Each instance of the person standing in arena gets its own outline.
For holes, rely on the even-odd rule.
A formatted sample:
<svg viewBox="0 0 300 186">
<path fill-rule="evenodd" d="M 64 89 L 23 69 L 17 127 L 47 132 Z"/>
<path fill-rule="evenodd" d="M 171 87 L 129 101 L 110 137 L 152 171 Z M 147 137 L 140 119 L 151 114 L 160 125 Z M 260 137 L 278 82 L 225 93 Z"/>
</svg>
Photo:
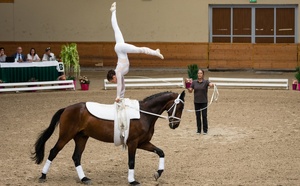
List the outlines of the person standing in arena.
<svg viewBox="0 0 300 186">
<path fill-rule="evenodd" d="M 198 72 L 198 79 L 193 81 L 190 88 L 188 88 L 188 90 L 191 94 L 194 90 L 194 102 L 196 118 L 197 126 L 197 133 L 200 134 L 201 134 L 201 125 L 202 123 L 203 121 L 203 134 L 206 135 L 208 131 L 207 112 L 208 100 L 207 95 L 208 91 L 208 87 L 212 87 L 215 85 L 214 84 L 204 79 L 204 71 L 201 69 L 199 69 Z M 202 115 L 202 121 L 201 123 L 201 113 Z"/>
<path fill-rule="evenodd" d="M 108 81 L 113 83 L 117 83 L 117 95 L 115 101 L 119 102 L 121 98 L 124 98 L 125 90 L 124 75 L 128 74 L 129 68 L 129 60 L 127 54 L 130 53 L 144 53 L 144 54 L 156 56 L 162 59 L 164 59 L 163 55 L 161 54 L 159 49 L 153 50 L 147 47 L 137 47 L 131 44 L 125 43 L 123 36 L 120 30 L 117 22 L 116 13 L 116 2 L 114 2 L 111 7 L 110 10 L 112 13 L 111 21 L 115 36 L 116 43 L 114 48 L 118 58 L 117 66 L 115 70 L 109 70 L 107 74 L 107 79 Z"/>
</svg>

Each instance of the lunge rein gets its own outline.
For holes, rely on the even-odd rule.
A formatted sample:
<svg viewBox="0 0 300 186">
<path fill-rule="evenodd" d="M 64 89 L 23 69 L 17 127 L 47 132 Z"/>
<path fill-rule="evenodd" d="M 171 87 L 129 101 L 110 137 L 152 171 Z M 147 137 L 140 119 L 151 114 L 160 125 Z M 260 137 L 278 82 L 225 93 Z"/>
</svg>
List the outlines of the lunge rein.
<svg viewBox="0 0 300 186">
<path fill-rule="evenodd" d="M 213 101 L 217 101 L 219 96 L 219 93 L 216 85 L 214 83 L 214 89 L 210 102 L 207 106 L 207 107 L 197 110 L 190 110 L 188 109 L 185 111 L 190 112 L 199 112 L 206 109 L 210 106 Z"/>
<path fill-rule="evenodd" d="M 177 104 L 181 103 L 180 102 L 184 104 L 184 100 L 183 102 L 179 97 L 180 97 L 180 93 L 176 99 L 175 98 L 173 105 L 167 110 L 168 114 L 174 106 L 174 108 L 171 116 L 165 116 L 157 114 L 142 110 L 139 110 L 140 112 L 151 115 L 159 117 L 165 119 L 176 119 L 176 121 L 168 122 L 171 123 L 173 125 L 174 122 L 180 122 L 181 120 L 182 119 L 175 116 L 175 115 Z M 218 97 L 219 97 L 219 93 L 216 85 L 214 85 L 214 89 L 210 102 L 207 107 L 197 110 L 190 110 L 188 109 L 185 111 L 190 112 L 199 112 L 206 109 L 210 106 L 212 102 L 217 101 Z M 130 107 L 129 105 L 128 107 Z"/>
<path fill-rule="evenodd" d="M 174 107 L 172 114 L 173 115 L 166 117 L 168 116 L 165 116 L 157 114 L 142 110 L 139 110 L 140 112 L 151 115 L 159 117 L 165 119 L 174 119 L 178 120 L 175 122 L 180 122 L 181 120 L 182 119 L 175 116 L 175 115 L 177 104 L 181 103 L 180 102 L 184 104 L 184 100 L 183 102 L 180 98 L 180 93 L 176 99 L 175 98 L 173 105 L 167 110 L 168 114 L 170 110 Z M 172 121 L 172 125 L 173 123 L 175 121 Z M 130 107 L 129 105 L 128 107 Z"/>
</svg>

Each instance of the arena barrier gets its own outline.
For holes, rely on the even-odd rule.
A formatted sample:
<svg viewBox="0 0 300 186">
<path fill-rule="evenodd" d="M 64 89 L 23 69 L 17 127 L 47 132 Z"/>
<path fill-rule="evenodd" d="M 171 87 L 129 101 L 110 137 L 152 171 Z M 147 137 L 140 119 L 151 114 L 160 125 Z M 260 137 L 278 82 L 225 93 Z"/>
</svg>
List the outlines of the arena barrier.
<svg viewBox="0 0 300 186">
<path fill-rule="evenodd" d="M 267 88 L 265 87 L 272 88 L 280 88 L 289 89 L 288 79 L 263 79 L 243 78 L 227 78 L 213 77 L 209 77 L 209 81 L 216 84 L 219 87 L 242 87 L 261 88 Z"/>
<path fill-rule="evenodd" d="M 73 80 L 60 80 L 58 81 L 45 81 L 29 82 L 11 83 L 0 83 L 0 92 L 6 92 L 13 91 L 17 92 L 22 91 L 32 91 L 41 90 L 60 89 L 71 89 L 75 90 L 75 88 Z"/>
<path fill-rule="evenodd" d="M 135 78 L 129 79 L 131 78 L 125 78 L 125 86 L 126 88 L 131 87 L 139 88 L 142 87 L 177 87 L 184 88 L 185 84 L 183 78 Z M 111 83 L 106 79 L 104 79 L 104 89 L 106 90 L 109 88 L 116 88 L 117 86 L 117 84 Z"/>
</svg>

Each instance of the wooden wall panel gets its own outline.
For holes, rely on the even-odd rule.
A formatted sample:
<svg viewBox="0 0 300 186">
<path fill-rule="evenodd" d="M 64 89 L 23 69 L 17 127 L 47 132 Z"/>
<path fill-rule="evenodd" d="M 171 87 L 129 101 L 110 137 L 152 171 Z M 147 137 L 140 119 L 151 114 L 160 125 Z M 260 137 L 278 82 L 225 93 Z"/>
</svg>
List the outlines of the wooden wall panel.
<svg viewBox="0 0 300 186">
<path fill-rule="evenodd" d="M 252 44 L 240 44 L 220 43 L 210 43 L 209 46 L 209 68 L 212 69 L 248 69 L 252 68 Z"/>
<path fill-rule="evenodd" d="M 133 44 L 140 47 L 145 46 L 154 49 L 160 48 L 162 54 L 164 55 L 165 59 L 163 60 L 154 56 L 144 55 L 146 54 L 129 54 L 130 65 L 133 67 L 165 67 L 169 68 L 186 67 L 190 64 L 197 64 L 201 68 L 208 68 L 208 45 L 205 43 L 149 43 L 133 42 Z M 80 62 L 81 66 L 86 67 L 95 67 L 96 64 L 102 62 L 104 66 L 111 67 L 115 67 L 117 63 L 117 57 L 114 48 L 115 42 L 77 42 L 78 52 L 80 56 Z M 50 46 L 54 54 L 58 57 L 60 53 L 61 46 L 67 42 L 0 42 L 0 46 L 4 47 L 6 51 L 6 55 L 12 55 L 16 50 L 17 46 L 22 46 L 24 55 L 28 53 L 31 47 L 35 47 L 40 57 L 43 55 L 45 48 Z"/>
<path fill-rule="evenodd" d="M 300 66 L 300 44 L 235 44 L 213 43 L 183 43 L 179 42 L 175 43 L 162 43 L 158 42 L 152 43 L 133 42 L 134 45 L 139 46 L 146 46 L 153 49 L 160 48 L 162 54 L 163 54 L 166 59 L 162 60 L 156 57 L 143 54 L 129 54 L 129 58 L 131 67 L 171 68 L 185 68 L 190 64 L 197 64 L 200 68 L 219 69 L 256 69 L 260 70 L 264 69 L 273 70 L 294 70 L 297 65 Z M 96 64 L 103 63 L 104 67 L 108 67 L 115 68 L 117 61 L 117 57 L 114 48 L 115 42 L 77 42 L 78 50 L 80 57 L 80 63 L 82 67 L 95 67 Z M 59 56 L 62 45 L 67 43 L 65 42 L 0 42 L 0 47 L 4 47 L 6 51 L 6 55 L 12 55 L 18 46 L 22 46 L 24 55 L 28 53 L 31 47 L 36 48 L 38 54 L 41 58 L 45 49 L 50 46 L 53 53 L 57 56 Z"/>
<path fill-rule="evenodd" d="M 131 43 L 139 47 L 146 46 L 150 48 L 155 49 L 159 48 L 164 56 L 164 61 L 156 57 L 143 54 L 129 54 L 129 58 L 131 66 L 136 67 L 176 67 L 186 67 L 190 64 L 197 64 L 201 68 L 208 68 L 208 45 L 204 43 L 139 43 Z"/>
<path fill-rule="evenodd" d="M 254 44 L 253 47 L 253 68 L 256 69 L 280 69 L 287 70 L 295 68 L 297 64 L 297 44 Z"/>
<path fill-rule="evenodd" d="M 0 0 L 0 3 L 14 3 L 14 0 Z"/>
</svg>

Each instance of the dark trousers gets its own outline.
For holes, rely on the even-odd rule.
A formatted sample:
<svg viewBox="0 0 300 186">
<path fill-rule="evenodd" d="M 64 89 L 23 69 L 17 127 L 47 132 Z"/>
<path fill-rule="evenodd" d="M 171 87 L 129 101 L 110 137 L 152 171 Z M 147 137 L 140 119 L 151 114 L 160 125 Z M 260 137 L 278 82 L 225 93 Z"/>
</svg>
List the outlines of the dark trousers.
<svg viewBox="0 0 300 186">
<path fill-rule="evenodd" d="M 201 114 L 202 116 L 203 128 L 203 132 L 205 132 L 206 133 L 208 129 L 207 116 L 207 109 L 205 109 L 201 111 L 196 111 L 202 109 L 206 107 L 207 107 L 207 103 L 194 103 L 195 108 L 196 112 L 195 111 L 196 116 L 197 126 L 197 132 L 200 133 L 201 133 Z"/>
</svg>

